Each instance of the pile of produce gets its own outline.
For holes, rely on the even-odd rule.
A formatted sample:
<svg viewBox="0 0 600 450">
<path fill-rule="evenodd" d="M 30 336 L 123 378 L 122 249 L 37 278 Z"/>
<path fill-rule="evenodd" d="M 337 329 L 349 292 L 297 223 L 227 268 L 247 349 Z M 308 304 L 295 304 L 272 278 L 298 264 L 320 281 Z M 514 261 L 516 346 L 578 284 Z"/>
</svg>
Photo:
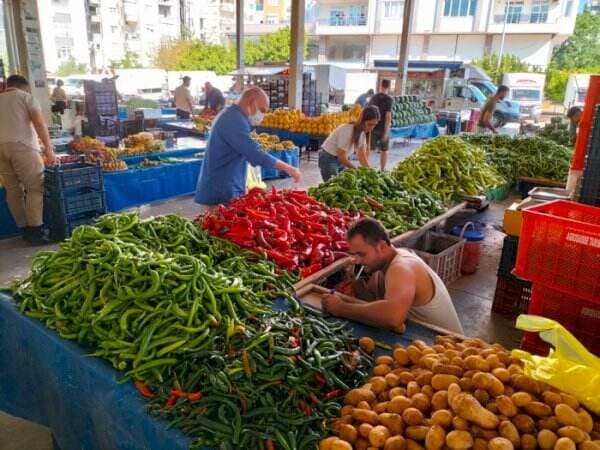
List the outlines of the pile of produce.
<svg viewBox="0 0 600 450">
<path fill-rule="evenodd" d="M 486 161 L 486 155 L 481 149 L 464 141 L 460 137 L 440 136 L 427 141 L 414 153 L 395 167 L 392 174 L 397 179 L 409 190 L 425 190 L 436 193 L 446 202 L 456 199 L 460 199 L 463 195 L 479 195 L 506 183 L 505 179 L 490 165 Z"/>
<path fill-rule="evenodd" d="M 371 168 L 361 167 L 355 169 L 345 170 L 334 177 L 318 186 L 309 189 L 309 194 L 318 200 L 331 207 L 341 208 L 353 212 L 361 212 L 381 221 L 392 236 L 417 228 L 444 211 L 444 206 L 436 195 L 427 192 L 416 190 L 406 190 L 403 185 L 394 179 L 388 174 L 379 172 Z"/>
<path fill-rule="evenodd" d="M 278 191 L 274 188 L 268 192 L 253 188 L 249 193 L 234 200 L 227 206 L 222 205 L 197 217 L 202 227 L 215 236 L 229 240 L 240 246 L 265 255 L 281 268 L 298 273 L 304 278 L 346 255 L 342 252 L 347 251 L 345 234 L 350 223 L 361 216 L 357 213 L 352 214 L 328 207 L 308 196 L 307 192 L 290 190 Z"/>
<path fill-rule="evenodd" d="M 430 109 L 420 97 L 412 95 L 405 95 L 403 96 L 395 96 L 392 108 L 392 127 L 402 127 L 410 125 L 431 122 L 436 120 L 436 117 L 431 108 Z"/>
<path fill-rule="evenodd" d="M 511 137 L 499 135 L 463 135 L 462 139 L 481 148 L 486 153 L 488 162 L 512 184 L 519 176 L 541 178 L 558 181 L 566 181 L 572 157 L 572 150 L 562 145 L 541 137 Z"/>
<path fill-rule="evenodd" d="M 362 110 L 360 105 L 354 105 L 350 110 L 333 113 L 324 113 L 316 117 L 310 117 L 299 111 L 295 110 L 277 110 L 266 114 L 261 124 L 262 127 L 278 128 L 288 130 L 294 132 L 318 135 L 327 135 L 334 131 L 337 127 L 343 124 L 357 121 Z"/>
<path fill-rule="evenodd" d="M 209 236 L 190 221 L 173 214 L 141 221 L 136 214 L 114 214 L 101 217 L 95 226 L 81 226 L 74 230 L 72 237 L 60 245 L 57 251 L 40 252 L 33 258 L 31 276 L 13 286 L 13 294 L 20 310 L 30 317 L 38 319 L 66 339 L 75 340 L 93 349 L 95 355 L 107 359 L 116 368 L 125 372 L 126 376 L 137 380 L 158 381 L 168 378 L 170 367 L 194 352 L 212 348 L 215 339 L 244 332 L 247 319 L 265 313 L 274 297 L 289 297 L 285 290 L 295 279 L 286 272 L 274 277 L 273 265 L 227 242 Z"/>
<path fill-rule="evenodd" d="M 204 133 L 208 132 L 212 124 L 212 122 L 214 118 L 214 116 L 209 116 L 203 115 L 201 116 L 192 116 L 192 119 L 195 125 L 196 130 L 199 132 Z"/>
<path fill-rule="evenodd" d="M 574 143 L 569 132 L 569 125 L 563 121 L 562 117 L 552 117 L 550 123 L 540 130 L 539 136 L 552 141 L 556 143 L 564 146 L 571 147 Z"/>
<path fill-rule="evenodd" d="M 251 135 L 252 139 L 256 141 L 264 151 L 279 151 L 284 150 L 293 149 L 295 146 L 293 142 L 289 140 L 280 141 L 279 137 L 276 135 L 265 133 L 257 133 L 252 130 Z"/>
<path fill-rule="evenodd" d="M 152 133 L 146 132 L 142 132 L 126 137 L 123 141 L 124 148 L 120 149 L 120 156 L 132 156 L 162 151 L 165 151 L 164 143 L 159 140 L 154 139 Z"/>
<path fill-rule="evenodd" d="M 93 164 L 101 164 L 103 171 L 118 171 L 127 170 L 128 168 L 127 164 L 118 158 L 118 153 L 117 149 L 107 147 L 102 141 L 89 137 L 81 137 L 73 140 L 70 145 L 74 152 L 85 155 L 86 161 L 87 161 Z"/>
<path fill-rule="evenodd" d="M 381 448 L 385 450 L 441 449 L 462 450 L 512 450 L 516 448 L 531 450 L 538 448 L 545 450 L 597 450 L 600 446 L 600 424 L 574 397 L 524 375 L 521 363 L 499 344 L 490 345 L 479 339 L 471 338 L 461 341 L 455 338 L 439 336 L 432 347 L 421 341 L 415 341 L 406 348 L 399 346 L 394 349 L 392 356 L 381 356 L 376 359 L 372 377 L 367 384 L 346 394 L 345 404 L 340 413 L 341 418 L 334 425 L 335 435 L 321 441 L 319 450 L 360 450 Z"/>
<path fill-rule="evenodd" d="M 165 383 L 138 386 L 141 394 L 151 399 L 150 412 L 163 417 L 195 438 L 191 448 L 260 449 L 315 449 L 326 428 L 326 420 L 338 416 L 343 396 L 352 386 L 357 386 L 364 382 L 372 364 L 371 358 L 357 347 L 357 342 L 346 329 L 343 322 L 326 320 L 307 311 L 304 316 L 276 313 L 249 324 L 243 332 L 215 340 L 214 348 L 191 354 L 172 368 L 173 378 Z"/>
<path fill-rule="evenodd" d="M 85 153 L 91 150 L 96 150 L 100 151 L 106 148 L 105 143 L 92 137 L 84 136 L 82 137 L 75 137 L 69 145 L 72 150 L 77 153 Z"/>
</svg>

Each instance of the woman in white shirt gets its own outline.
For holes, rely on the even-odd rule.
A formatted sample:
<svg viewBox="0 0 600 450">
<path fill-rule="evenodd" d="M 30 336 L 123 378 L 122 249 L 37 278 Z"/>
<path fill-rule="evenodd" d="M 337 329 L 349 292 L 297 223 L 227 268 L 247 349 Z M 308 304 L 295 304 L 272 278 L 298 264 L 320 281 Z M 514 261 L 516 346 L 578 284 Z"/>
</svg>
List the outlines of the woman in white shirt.
<svg viewBox="0 0 600 450">
<path fill-rule="evenodd" d="M 361 166 L 368 166 L 367 144 L 368 140 L 367 137 L 376 125 L 380 119 L 379 109 L 375 106 L 367 106 L 362 112 L 357 123 L 342 124 L 332 132 L 323 143 L 320 150 L 318 163 L 324 182 L 346 168 L 353 168 L 355 167 L 349 158 L 351 154 L 356 153 Z"/>
</svg>

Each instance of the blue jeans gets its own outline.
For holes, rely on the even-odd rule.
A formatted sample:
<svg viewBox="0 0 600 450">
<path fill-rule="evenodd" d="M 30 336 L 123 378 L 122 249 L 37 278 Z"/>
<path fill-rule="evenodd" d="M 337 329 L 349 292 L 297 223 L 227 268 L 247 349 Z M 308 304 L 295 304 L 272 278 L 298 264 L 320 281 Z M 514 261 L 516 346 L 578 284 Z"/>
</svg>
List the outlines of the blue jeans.
<svg viewBox="0 0 600 450">
<path fill-rule="evenodd" d="M 319 166 L 323 181 L 328 181 L 332 177 L 336 175 L 344 169 L 344 166 L 338 161 L 337 157 L 332 155 L 325 151 L 321 149 L 319 152 L 318 166 Z"/>
</svg>

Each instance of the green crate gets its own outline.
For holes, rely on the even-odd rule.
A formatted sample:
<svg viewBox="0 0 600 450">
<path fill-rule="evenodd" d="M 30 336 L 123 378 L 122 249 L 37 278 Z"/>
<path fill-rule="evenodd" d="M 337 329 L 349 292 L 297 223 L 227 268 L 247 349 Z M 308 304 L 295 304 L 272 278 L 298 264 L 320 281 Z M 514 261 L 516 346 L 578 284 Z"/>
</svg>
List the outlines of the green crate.
<svg viewBox="0 0 600 450">
<path fill-rule="evenodd" d="M 493 189 L 485 193 L 487 199 L 493 201 L 500 201 L 504 200 L 508 197 L 510 192 L 512 188 L 512 184 L 505 183 L 507 184 L 500 185 Z"/>
</svg>

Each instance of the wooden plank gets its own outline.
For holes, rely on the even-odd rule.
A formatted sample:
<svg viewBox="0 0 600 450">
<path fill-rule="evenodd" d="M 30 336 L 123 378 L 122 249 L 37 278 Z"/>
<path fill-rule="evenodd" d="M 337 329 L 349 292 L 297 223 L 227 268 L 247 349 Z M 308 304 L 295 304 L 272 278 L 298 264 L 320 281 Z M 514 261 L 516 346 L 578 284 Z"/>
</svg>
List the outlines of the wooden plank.
<svg viewBox="0 0 600 450">
<path fill-rule="evenodd" d="M 293 286 L 294 291 L 296 292 L 303 287 L 313 283 L 317 284 L 332 274 L 337 272 L 351 262 L 351 257 L 346 257 L 337 260 L 333 263 L 325 267 L 319 271 L 299 281 L 295 284 Z"/>
<path fill-rule="evenodd" d="M 521 181 L 534 184 L 537 184 L 541 186 L 556 187 L 566 188 L 566 182 L 564 182 L 542 178 L 526 177 L 518 177 L 518 181 Z"/>
</svg>

